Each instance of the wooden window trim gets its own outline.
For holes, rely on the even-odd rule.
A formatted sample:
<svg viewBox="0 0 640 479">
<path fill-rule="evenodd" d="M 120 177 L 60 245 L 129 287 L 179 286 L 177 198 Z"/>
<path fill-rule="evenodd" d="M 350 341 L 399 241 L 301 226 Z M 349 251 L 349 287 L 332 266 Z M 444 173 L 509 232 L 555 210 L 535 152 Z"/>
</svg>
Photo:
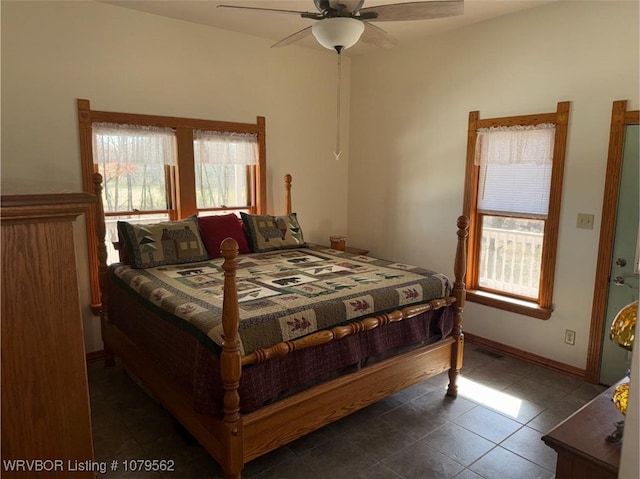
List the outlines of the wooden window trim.
<svg viewBox="0 0 640 479">
<path fill-rule="evenodd" d="M 255 169 L 256 174 L 255 183 L 256 191 L 251 193 L 254 203 L 252 213 L 262 214 L 266 213 L 266 121 L 264 117 L 258 116 L 255 124 L 164 116 L 91 110 L 90 103 L 88 99 L 78 99 L 77 104 L 79 127 L 81 165 L 83 180 L 83 191 L 94 195 L 94 187 L 92 177 L 94 172 L 93 153 L 92 122 L 105 122 L 125 124 L 134 124 L 172 128 L 176 130 L 178 150 L 178 168 L 169 168 L 167 174 L 171 181 L 171 188 L 175 188 L 176 200 L 177 204 L 173 206 L 169 217 L 173 220 L 197 214 L 195 187 L 195 168 L 193 158 L 193 130 L 202 130 L 257 134 L 259 162 Z M 91 295 L 91 307 L 94 314 L 99 314 L 101 304 L 98 271 L 98 261 L 97 240 L 95 228 L 96 214 L 95 207 L 91 207 L 86 215 L 86 225 L 90 273 Z"/>
<path fill-rule="evenodd" d="M 467 297 L 470 301 L 540 319 L 549 319 L 553 310 L 553 290 L 557 250 L 560 210 L 569 116 L 570 102 L 558 102 L 556 112 L 486 119 L 479 119 L 479 111 L 469 112 L 465 185 L 463 213 L 470 219 L 467 278 L 468 284 Z M 479 279 L 478 265 L 479 251 L 479 217 L 477 206 L 479 167 L 474 164 L 475 150 L 478 129 L 483 128 L 520 125 L 531 126 L 542 123 L 554 123 L 556 128 L 554 142 L 553 168 L 550 187 L 549 212 L 545 222 L 539 295 L 538 302 L 524 301 L 513 297 L 480 290 L 478 285 Z"/>
<path fill-rule="evenodd" d="M 627 110 L 627 100 L 618 100 L 613 102 L 611 117 L 607 164 L 602 209 L 601 225 L 593 297 L 585 380 L 592 383 L 597 383 L 599 379 L 603 348 L 603 338 L 605 330 L 608 286 L 612 264 L 613 247 L 615 236 L 615 224 L 618 206 L 625 132 L 627 125 L 640 124 L 640 110 Z"/>
</svg>

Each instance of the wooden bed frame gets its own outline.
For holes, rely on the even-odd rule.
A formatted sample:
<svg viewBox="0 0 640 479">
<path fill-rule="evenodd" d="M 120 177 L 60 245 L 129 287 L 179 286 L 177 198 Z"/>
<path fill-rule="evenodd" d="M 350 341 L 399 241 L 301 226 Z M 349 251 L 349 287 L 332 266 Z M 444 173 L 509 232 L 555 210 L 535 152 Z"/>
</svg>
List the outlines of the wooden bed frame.
<svg viewBox="0 0 640 479">
<path fill-rule="evenodd" d="M 457 242 L 454 268 L 455 280 L 451 297 L 368 318 L 343 326 L 317 332 L 299 339 L 280 343 L 273 347 L 243 357 L 240 352 L 238 336 L 239 313 L 235 258 L 238 254 L 237 242 L 229 237 L 221 245 L 224 274 L 223 326 L 225 339 L 220 358 L 221 379 L 224 386 L 224 413 L 222 417 L 206 416 L 193 411 L 191 397 L 176 387 L 107 317 L 106 309 L 108 289 L 107 251 L 105 241 L 106 232 L 102 199 L 102 176 L 96 173 L 93 178 L 97 202 L 96 219 L 100 286 L 102 295 L 101 320 L 102 336 L 109 363 L 113 364 L 113 355 L 118 356 L 126 365 L 221 466 L 227 479 L 239 479 L 245 463 L 416 383 L 448 370 L 449 383 L 446 395 L 457 397 L 457 379 L 463 360 L 462 316 L 465 300 L 466 241 L 470 222 L 463 215 L 457 219 Z M 378 362 L 357 371 L 318 385 L 246 414 L 239 414 L 240 397 L 238 390 L 243 366 L 284 356 L 292 351 L 322 344 L 452 304 L 454 309 L 454 327 L 451 335 L 435 343 Z M 291 211 L 291 175 L 285 177 L 287 214 Z"/>
</svg>

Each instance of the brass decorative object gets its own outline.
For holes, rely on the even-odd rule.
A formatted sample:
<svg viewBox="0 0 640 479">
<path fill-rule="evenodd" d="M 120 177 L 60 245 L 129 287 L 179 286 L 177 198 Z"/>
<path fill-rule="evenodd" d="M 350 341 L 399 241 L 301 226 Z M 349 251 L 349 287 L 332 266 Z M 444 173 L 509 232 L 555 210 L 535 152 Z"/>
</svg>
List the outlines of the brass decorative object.
<svg viewBox="0 0 640 479">
<path fill-rule="evenodd" d="M 635 327 L 637 319 L 638 307 L 638 299 L 622 308 L 615 317 L 612 324 L 610 332 L 610 339 L 615 343 L 626 350 L 631 351 L 633 347 L 635 336 Z M 612 396 L 612 400 L 617 409 L 624 415 L 626 415 L 629 391 L 629 374 L 627 374 L 627 380 L 616 387 Z M 618 443 L 622 440 L 624 428 L 624 419 L 615 423 L 616 429 L 607 437 L 607 441 L 613 443 Z"/>
<path fill-rule="evenodd" d="M 610 332 L 610 339 L 615 343 L 627 350 L 631 351 L 633 346 L 635 333 L 635 326 L 637 318 L 638 304 L 637 299 L 620 310 L 613 321 Z"/>
<path fill-rule="evenodd" d="M 629 390 L 629 383 L 627 380 L 626 382 L 619 384 L 614 391 L 612 396 L 612 400 L 617 409 L 625 416 L 627 407 Z M 606 438 L 607 442 L 614 443 L 618 443 L 622 441 L 625 420 L 623 419 L 614 424 L 616 429 Z"/>
<path fill-rule="evenodd" d="M 619 384 L 614 391 L 612 399 L 617 409 L 624 415 L 626 415 L 627 406 L 629 393 L 629 381 Z"/>
</svg>

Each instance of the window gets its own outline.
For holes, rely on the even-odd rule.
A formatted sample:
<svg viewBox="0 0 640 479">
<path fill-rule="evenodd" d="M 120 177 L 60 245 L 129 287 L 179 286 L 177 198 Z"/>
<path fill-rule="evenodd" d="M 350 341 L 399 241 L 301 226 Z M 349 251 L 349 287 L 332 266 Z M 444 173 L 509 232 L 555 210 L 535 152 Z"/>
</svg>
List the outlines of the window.
<svg viewBox="0 0 640 479">
<path fill-rule="evenodd" d="M 560 102 L 556 113 L 479 120 L 479 112 L 470 112 L 465 189 L 464 212 L 470 219 L 469 255 L 467 279 L 469 291 L 467 297 L 471 301 L 542 319 L 548 319 L 552 311 L 552 298 L 569 106 L 569 102 Z"/>
<path fill-rule="evenodd" d="M 106 235 L 108 263 L 117 261 L 118 257 L 114 245 L 117 241 L 117 221 L 122 220 L 147 223 L 184 218 L 194 214 L 207 215 L 235 212 L 264 213 L 266 205 L 265 144 L 265 120 L 258 116 L 256 124 L 251 124 L 97 111 L 91 111 L 88 100 L 78 100 L 78 110 L 84 191 L 94 193 L 93 174 L 97 172 L 103 176 L 103 202 L 107 228 Z M 95 211 L 87 213 L 87 230 L 92 292 L 92 308 L 97 312 L 101 301 L 98 278 L 97 236 L 95 229 Z"/>
<path fill-rule="evenodd" d="M 137 223 L 154 223 L 168 220 L 175 215 L 175 187 L 174 177 L 177 154 L 176 137 L 174 129 L 137 125 L 97 122 L 92 124 L 93 142 L 93 169 L 103 176 L 103 204 L 105 216 L 108 263 L 117 262 L 118 254 L 113 245 L 118 241 L 117 228 L 117 221 L 133 221 Z"/>
<path fill-rule="evenodd" d="M 196 130 L 194 134 L 194 156 L 196 179 L 195 187 L 197 208 L 200 214 L 215 214 L 221 211 L 246 211 L 246 205 L 251 204 L 252 197 L 253 171 L 251 167 L 256 165 L 258 160 L 257 139 L 256 134 L 244 134 Z"/>
</svg>

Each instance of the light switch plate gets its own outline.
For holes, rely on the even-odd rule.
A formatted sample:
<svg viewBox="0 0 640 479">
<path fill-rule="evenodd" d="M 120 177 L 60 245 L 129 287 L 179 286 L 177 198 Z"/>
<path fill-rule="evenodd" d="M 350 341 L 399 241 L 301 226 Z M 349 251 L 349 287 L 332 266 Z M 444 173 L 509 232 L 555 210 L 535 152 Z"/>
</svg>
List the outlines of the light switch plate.
<svg viewBox="0 0 640 479">
<path fill-rule="evenodd" d="M 593 229 L 594 225 L 594 215 L 592 214 L 578 213 L 577 220 L 577 228 L 582 229 L 589 229 L 589 230 Z"/>
</svg>

